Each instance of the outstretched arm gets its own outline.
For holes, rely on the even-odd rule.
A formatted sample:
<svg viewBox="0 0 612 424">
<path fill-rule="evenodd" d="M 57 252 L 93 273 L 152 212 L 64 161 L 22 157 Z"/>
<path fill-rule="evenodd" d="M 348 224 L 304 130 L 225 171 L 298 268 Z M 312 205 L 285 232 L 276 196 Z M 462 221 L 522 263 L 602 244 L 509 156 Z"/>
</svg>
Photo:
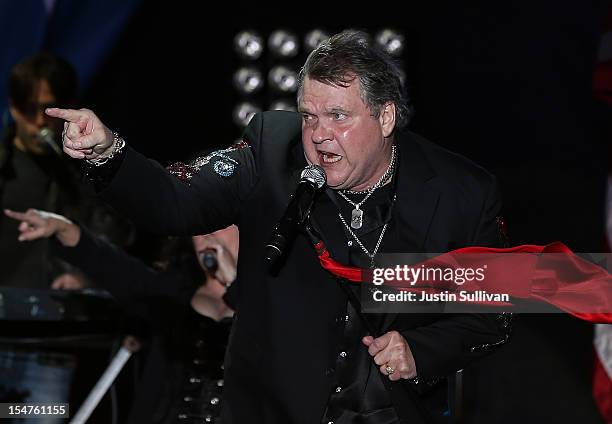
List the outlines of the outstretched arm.
<svg viewBox="0 0 612 424">
<path fill-rule="evenodd" d="M 25 212 L 18 212 L 5 209 L 5 215 L 16 220 L 21 221 L 18 228 L 20 234 L 18 238 L 19 241 L 30 241 L 54 236 L 64 246 L 69 247 L 73 247 L 77 245 L 81 236 L 81 231 L 79 227 L 63 216 L 48 212 L 34 209 L 29 209 Z"/>
<path fill-rule="evenodd" d="M 55 237 L 60 244 L 67 247 L 73 247 L 77 245 L 81 237 L 81 231 L 79 227 L 63 216 L 48 212 L 34 209 L 29 209 L 25 212 L 17 212 L 9 210 L 5 210 L 5 215 L 16 220 L 21 221 L 18 228 L 20 234 L 17 239 L 20 241 L 27 241 L 36 240 L 42 238 Z M 82 289 L 86 284 L 86 280 L 83 274 L 77 270 L 69 269 L 55 277 L 51 285 L 51 289 Z"/>
<path fill-rule="evenodd" d="M 196 289 L 194 284 L 178 273 L 156 272 L 140 261 L 114 246 L 94 236 L 62 216 L 44 211 L 30 209 L 26 212 L 4 211 L 7 216 L 19 221 L 20 241 L 28 241 L 53 237 L 59 242 L 55 250 L 59 257 L 76 266 L 101 287 L 108 290 L 115 298 L 130 307 L 133 301 L 154 297 L 165 297 L 181 304 L 187 305 Z"/>
<path fill-rule="evenodd" d="M 123 214 L 130 218 L 137 226 L 149 232 L 167 235 L 187 235 L 206 234 L 238 222 L 241 202 L 250 195 L 258 177 L 252 149 L 244 142 L 199 158 L 188 164 L 179 163 L 166 169 L 156 162 L 147 159 L 128 146 L 118 149 L 122 144 L 121 139 L 106 127 L 92 111 L 86 109 L 76 110 L 51 108 L 46 111 L 48 115 L 66 120 L 63 138 L 64 151 L 73 158 L 88 160 L 88 174 L 93 181 L 102 198 Z M 175 137 L 162 140 L 170 148 L 177 141 Z"/>
</svg>

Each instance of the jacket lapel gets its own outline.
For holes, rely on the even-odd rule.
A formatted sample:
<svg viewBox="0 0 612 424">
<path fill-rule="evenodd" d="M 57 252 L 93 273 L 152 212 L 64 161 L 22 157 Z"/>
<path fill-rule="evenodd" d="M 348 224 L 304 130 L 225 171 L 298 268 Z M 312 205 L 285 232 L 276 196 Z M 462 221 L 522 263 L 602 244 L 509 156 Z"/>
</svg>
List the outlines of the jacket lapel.
<svg viewBox="0 0 612 424">
<path fill-rule="evenodd" d="M 420 145 L 412 134 L 408 132 L 398 139 L 399 166 L 396 189 L 397 199 L 393 216 L 401 253 L 419 253 L 424 251 L 429 233 L 431 223 L 439 202 L 440 193 L 435 184 L 436 175 Z M 396 318 L 397 313 L 390 313 L 385 316 L 382 324 L 381 333 L 385 332 Z"/>
</svg>

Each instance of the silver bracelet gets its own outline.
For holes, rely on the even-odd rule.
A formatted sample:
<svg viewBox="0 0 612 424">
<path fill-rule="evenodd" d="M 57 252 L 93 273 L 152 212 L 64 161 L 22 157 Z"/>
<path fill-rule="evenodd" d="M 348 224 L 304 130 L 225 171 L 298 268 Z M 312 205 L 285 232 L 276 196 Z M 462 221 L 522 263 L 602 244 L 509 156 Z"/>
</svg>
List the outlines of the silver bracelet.
<svg viewBox="0 0 612 424">
<path fill-rule="evenodd" d="M 110 155 L 104 158 L 100 159 L 88 159 L 85 161 L 89 164 L 97 167 L 105 164 L 112 159 L 117 155 L 122 152 L 126 144 L 124 138 L 120 137 L 118 133 L 112 130 L 113 138 L 113 147 Z"/>
</svg>

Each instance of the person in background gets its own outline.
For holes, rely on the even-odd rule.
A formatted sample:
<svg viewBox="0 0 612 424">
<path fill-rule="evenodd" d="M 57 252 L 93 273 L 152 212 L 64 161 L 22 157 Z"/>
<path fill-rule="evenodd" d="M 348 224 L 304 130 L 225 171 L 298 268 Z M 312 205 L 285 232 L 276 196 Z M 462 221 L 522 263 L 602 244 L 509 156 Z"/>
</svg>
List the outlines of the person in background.
<svg viewBox="0 0 612 424">
<path fill-rule="evenodd" d="M 143 341 L 142 362 L 128 419 L 129 423 L 221 422 L 219 416 L 223 378 L 222 364 L 233 312 L 224 299 L 227 289 L 235 281 L 238 250 L 238 229 L 234 225 L 210 234 L 184 238 L 172 238 L 165 244 L 159 259 L 153 268 L 130 256 L 115 246 L 62 216 L 48 212 L 31 209 L 24 213 L 6 210 L 5 215 L 21 222 L 18 227 L 20 241 L 51 239 L 54 253 L 80 268 L 96 285 L 109 291 L 131 318 L 147 323 L 146 330 L 140 330 Z"/>
<path fill-rule="evenodd" d="M 5 128 L 0 147 L 0 207 L 20 210 L 32 207 L 60 213 L 76 218 L 79 199 L 78 176 L 70 162 L 63 157 L 57 143 L 61 136 L 62 125 L 60 120 L 48 117 L 44 112 L 46 107 L 62 105 L 74 107 L 77 95 L 77 75 L 72 66 L 60 57 L 47 53 L 41 53 L 22 60 L 12 68 L 8 83 L 9 109 L 12 122 Z M 2 275 L 0 285 L 15 287 L 48 288 L 55 278 L 70 283 L 79 278 L 77 273 L 66 272 L 66 268 L 49 256 L 46 239 L 29 244 L 18 243 L 16 229 L 10 219 L 0 216 L 0 251 Z"/>
<path fill-rule="evenodd" d="M 40 53 L 22 60 L 12 68 L 8 82 L 9 117 L 0 141 L 0 207 L 18 209 L 34 207 L 65 214 L 74 218 L 78 217 L 80 190 L 76 168 L 62 155 L 57 143 L 61 136 L 61 121 L 45 115 L 44 110 L 50 106 L 74 106 L 77 98 L 77 74 L 71 65 L 60 57 L 47 53 Z M 60 348 L 50 349 L 42 345 L 10 344 L 0 344 L 0 397 L 3 401 L 66 402 L 76 366 L 76 357 L 68 349 Z M 18 233 L 13 221 L 2 215 L 0 219 L 0 287 L 24 289 L 24 299 L 28 289 L 47 289 L 53 284 L 80 286 L 84 281 L 80 272 L 49 254 L 47 239 L 27 244 L 17 242 Z M 51 417 L 42 422 L 55 422 Z"/>
</svg>

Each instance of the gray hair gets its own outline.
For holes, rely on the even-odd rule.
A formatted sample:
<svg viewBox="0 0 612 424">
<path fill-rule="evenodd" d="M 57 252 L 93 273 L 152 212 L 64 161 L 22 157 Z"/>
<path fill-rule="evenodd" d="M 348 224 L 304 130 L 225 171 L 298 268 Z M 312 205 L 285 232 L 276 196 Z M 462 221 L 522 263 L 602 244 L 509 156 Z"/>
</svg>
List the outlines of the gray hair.
<svg viewBox="0 0 612 424">
<path fill-rule="evenodd" d="M 357 78 L 360 83 L 360 90 L 362 99 L 374 116 L 379 117 L 383 107 L 386 103 L 391 102 L 395 104 L 396 112 L 396 129 L 400 129 L 406 126 L 410 120 L 411 112 L 402 80 L 402 72 L 391 56 L 375 45 L 368 34 L 362 31 L 354 30 L 346 30 L 326 40 L 310 53 L 299 74 L 298 87 L 298 104 L 301 99 L 303 92 L 303 85 L 306 77 L 333 86 L 347 87 Z"/>
</svg>

